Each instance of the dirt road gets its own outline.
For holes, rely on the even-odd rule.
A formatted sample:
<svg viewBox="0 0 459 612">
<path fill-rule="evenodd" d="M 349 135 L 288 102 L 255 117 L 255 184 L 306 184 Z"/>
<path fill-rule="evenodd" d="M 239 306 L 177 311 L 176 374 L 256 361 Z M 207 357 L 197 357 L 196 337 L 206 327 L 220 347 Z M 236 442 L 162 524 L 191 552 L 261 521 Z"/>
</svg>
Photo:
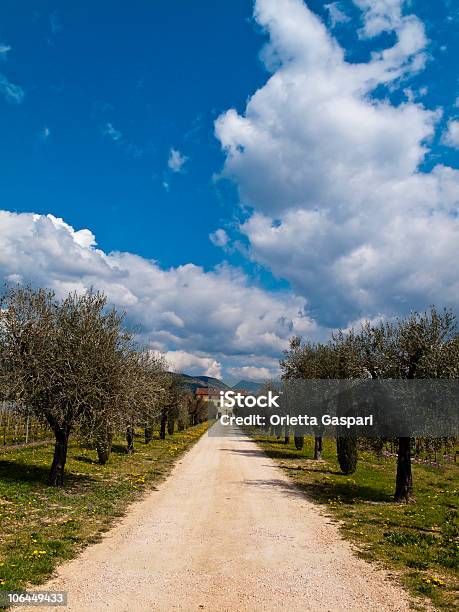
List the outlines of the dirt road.
<svg viewBox="0 0 459 612">
<path fill-rule="evenodd" d="M 386 575 L 354 556 L 348 543 L 341 539 L 335 525 L 293 487 L 279 468 L 259 450 L 253 442 L 236 430 L 231 437 L 212 437 L 206 434 L 177 465 L 169 479 L 142 501 L 132 506 L 127 516 L 98 544 L 86 549 L 79 558 L 62 566 L 57 575 L 44 588 L 69 591 L 69 611 L 91 611 L 208 610 L 212 612 L 226 611 L 321 610 L 408 610 L 408 600 L 402 591 L 388 580 Z"/>
</svg>

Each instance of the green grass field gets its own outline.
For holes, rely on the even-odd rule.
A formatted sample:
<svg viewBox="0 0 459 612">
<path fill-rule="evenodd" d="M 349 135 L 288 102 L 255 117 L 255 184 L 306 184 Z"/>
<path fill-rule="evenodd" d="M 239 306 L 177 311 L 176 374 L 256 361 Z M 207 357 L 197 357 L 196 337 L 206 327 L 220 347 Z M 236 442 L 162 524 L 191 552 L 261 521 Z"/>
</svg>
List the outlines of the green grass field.
<svg viewBox="0 0 459 612">
<path fill-rule="evenodd" d="M 373 452 L 359 452 L 358 470 L 350 476 L 341 475 L 336 456 L 336 444 L 334 440 L 324 440 L 323 461 L 313 461 L 313 438 L 306 438 L 304 450 L 296 451 L 292 440 L 288 446 L 283 441 L 261 435 L 257 432 L 252 435 L 266 453 L 278 463 L 301 489 L 314 501 L 326 507 L 330 514 L 341 522 L 342 533 L 356 545 L 361 555 L 369 560 L 382 562 L 384 566 L 397 570 L 401 581 L 414 595 L 428 596 L 436 607 L 443 609 L 459 609 L 458 580 L 459 534 L 458 521 L 459 467 L 452 462 L 438 467 L 422 464 L 413 464 L 413 475 L 416 503 L 405 505 L 392 503 L 396 468 L 395 458 L 377 458 Z"/>
<path fill-rule="evenodd" d="M 168 474 L 175 460 L 189 448 L 207 429 L 207 422 L 162 440 L 156 438 L 146 446 L 140 436 L 136 439 L 134 455 L 127 455 L 121 440 L 114 447 L 109 463 L 101 467 L 96 461 L 96 452 L 80 447 L 76 442 L 71 443 L 66 469 L 66 482 L 62 489 L 50 488 L 46 482 L 53 451 L 52 445 L 0 451 L 0 589 L 13 590 L 44 581 L 59 563 L 75 556 L 82 547 L 99 539 L 102 533 L 108 530 L 117 517 L 122 516 L 129 504 L 140 497 L 145 489 L 151 488 Z"/>
</svg>

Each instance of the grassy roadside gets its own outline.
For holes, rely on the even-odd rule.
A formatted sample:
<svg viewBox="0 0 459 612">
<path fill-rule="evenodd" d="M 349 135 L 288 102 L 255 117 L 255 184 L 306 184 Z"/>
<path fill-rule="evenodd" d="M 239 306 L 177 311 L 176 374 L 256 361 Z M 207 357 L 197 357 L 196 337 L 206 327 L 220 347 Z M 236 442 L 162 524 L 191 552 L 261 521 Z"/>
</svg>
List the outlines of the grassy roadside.
<svg viewBox="0 0 459 612">
<path fill-rule="evenodd" d="M 46 486 L 48 470 L 52 460 L 53 445 L 0 451 L 0 589 L 12 590 L 43 582 L 60 562 L 73 557 L 85 546 L 100 539 L 101 534 L 109 529 L 117 518 L 124 514 L 128 505 L 139 498 L 146 489 L 151 488 L 168 474 L 175 461 L 198 440 L 207 429 L 207 422 L 162 440 L 156 438 L 146 446 L 139 435 L 135 443 L 135 454 L 127 455 L 122 444 L 115 444 L 109 463 L 101 467 L 96 461 L 96 452 L 80 447 L 76 442 L 71 444 L 66 468 L 67 480 L 62 490 Z"/>
<path fill-rule="evenodd" d="M 452 464 L 437 466 L 414 464 L 413 471 L 416 503 L 407 505 L 393 504 L 392 499 L 396 466 L 394 458 L 378 458 L 371 452 L 360 452 L 357 472 L 349 476 L 341 475 L 336 458 L 336 444 L 334 440 L 324 440 L 323 461 L 313 461 L 313 438 L 306 438 L 304 450 L 297 452 L 292 441 L 288 446 L 279 441 L 252 431 L 253 438 L 265 452 L 278 463 L 311 500 L 324 506 L 331 515 L 340 521 L 342 533 L 356 545 L 361 555 L 368 560 L 382 562 L 385 567 L 397 571 L 401 581 L 413 595 L 429 597 L 437 609 L 454 610 L 459 609 L 458 580 L 459 531 L 457 510 L 459 489 L 459 466 Z"/>
</svg>

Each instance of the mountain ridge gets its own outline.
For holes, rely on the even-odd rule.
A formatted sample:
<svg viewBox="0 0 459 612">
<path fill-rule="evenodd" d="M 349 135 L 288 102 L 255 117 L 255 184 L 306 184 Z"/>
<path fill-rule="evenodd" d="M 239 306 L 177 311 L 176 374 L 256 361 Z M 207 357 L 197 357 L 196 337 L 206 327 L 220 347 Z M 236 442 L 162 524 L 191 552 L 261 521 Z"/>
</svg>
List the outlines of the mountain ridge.
<svg viewBox="0 0 459 612">
<path fill-rule="evenodd" d="M 194 394 L 198 388 L 208 388 L 220 390 L 225 390 L 238 389 L 253 393 L 257 393 L 263 384 L 262 382 L 252 381 L 243 379 L 233 386 L 228 385 L 219 379 L 214 377 L 206 376 L 196 376 L 183 373 L 178 373 L 170 372 L 180 386 Z"/>
<path fill-rule="evenodd" d="M 217 378 L 208 376 L 195 376 L 182 373 L 178 373 L 170 372 L 180 386 L 185 389 L 188 390 L 194 394 L 198 388 L 209 388 L 221 390 L 228 390 L 232 388 L 224 383 L 224 382 Z"/>
<path fill-rule="evenodd" d="M 263 385 L 265 383 L 255 381 L 245 380 L 247 379 L 243 379 L 240 381 L 231 388 L 235 389 L 239 389 L 247 391 L 254 393 L 258 392 Z"/>
</svg>

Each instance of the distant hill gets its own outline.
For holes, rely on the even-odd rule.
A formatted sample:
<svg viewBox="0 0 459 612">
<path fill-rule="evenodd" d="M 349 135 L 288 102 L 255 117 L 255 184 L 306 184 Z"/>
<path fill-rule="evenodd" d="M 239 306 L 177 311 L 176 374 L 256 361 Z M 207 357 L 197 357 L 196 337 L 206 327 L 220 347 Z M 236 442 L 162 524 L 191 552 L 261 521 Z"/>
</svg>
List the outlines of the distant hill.
<svg viewBox="0 0 459 612">
<path fill-rule="evenodd" d="M 180 386 L 194 394 L 197 388 L 201 388 L 206 387 L 220 390 L 239 389 L 244 390 L 250 393 L 257 393 L 264 383 L 246 380 L 242 380 L 231 387 L 229 386 L 219 379 L 207 376 L 194 376 L 183 373 L 176 373 L 170 372 L 170 374 L 174 376 Z"/>
<path fill-rule="evenodd" d="M 244 380 L 240 380 L 237 384 L 233 385 L 232 389 L 239 389 L 254 393 L 258 392 L 263 385 L 263 383 L 259 382 Z"/>
<path fill-rule="evenodd" d="M 193 376 L 182 373 L 170 373 L 176 378 L 179 385 L 183 388 L 194 394 L 197 388 L 208 387 L 214 389 L 226 390 L 231 388 L 230 387 L 217 378 L 206 376 Z"/>
</svg>

